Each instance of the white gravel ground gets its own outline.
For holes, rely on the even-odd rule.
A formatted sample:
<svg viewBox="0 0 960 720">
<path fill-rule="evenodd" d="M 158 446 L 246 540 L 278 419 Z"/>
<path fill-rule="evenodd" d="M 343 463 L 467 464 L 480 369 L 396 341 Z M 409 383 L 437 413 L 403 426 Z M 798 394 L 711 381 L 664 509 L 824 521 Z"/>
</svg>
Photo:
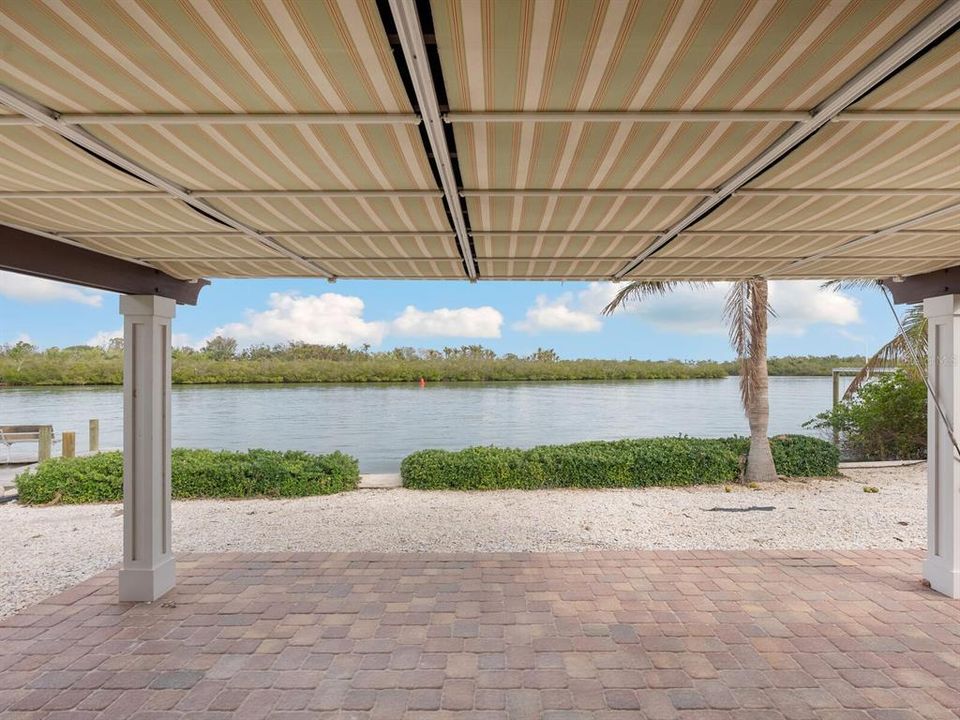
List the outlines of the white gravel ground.
<svg viewBox="0 0 960 720">
<path fill-rule="evenodd" d="M 288 550 L 413 552 L 424 551 L 565 551 L 589 549 L 704 549 L 792 548 L 799 549 L 910 548 L 925 546 L 925 466 L 849 470 L 845 479 L 778 482 L 757 490 L 732 485 L 729 494 L 722 487 L 664 488 L 621 490 L 498 491 L 469 493 L 399 490 L 365 490 L 331 496 L 288 500 L 203 501 L 174 502 L 174 551 L 284 551 Z M 121 505 L 26 507 L 11 503 L 0 506 L 0 616 L 7 615 L 64 589 L 117 563 L 121 557 L 122 523 Z M 742 509 L 771 507 L 732 513 L 711 508 Z M 880 493 L 863 493 L 864 485 L 877 486 Z"/>
</svg>

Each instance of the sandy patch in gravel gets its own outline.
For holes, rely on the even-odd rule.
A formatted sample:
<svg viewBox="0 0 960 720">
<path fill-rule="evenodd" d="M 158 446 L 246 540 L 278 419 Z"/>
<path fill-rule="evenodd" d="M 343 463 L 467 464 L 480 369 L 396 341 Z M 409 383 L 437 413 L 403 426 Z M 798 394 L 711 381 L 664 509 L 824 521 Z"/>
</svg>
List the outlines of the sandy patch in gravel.
<svg viewBox="0 0 960 720">
<path fill-rule="evenodd" d="M 430 551 L 572 551 L 588 549 L 738 549 L 763 548 L 830 549 L 925 547 L 926 537 L 926 482 L 924 465 L 906 467 L 848 470 L 845 479 L 780 482 L 754 490 L 734 485 L 730 494 L 716 486 L 611 490 L 504 491 L 470 493 L 399 490 L 365 490 L 331 496 L 290 500 L 182 501 L 173 503 L 174 552 L 211 551 L 364 551 L 407 552 Z M 119 505 L 32 507 L 0 504 L 0 524 L 5 539 L 0 544 L 0 617 L 62 590 L 117 563 L 122 555 L 122 517 Z M 744 509 L 753 507 L 773 510 L 714 511 L 710 508 Z M 877 486 L 880 493 L 863 493 L 863 485 Z"/>
</svg>

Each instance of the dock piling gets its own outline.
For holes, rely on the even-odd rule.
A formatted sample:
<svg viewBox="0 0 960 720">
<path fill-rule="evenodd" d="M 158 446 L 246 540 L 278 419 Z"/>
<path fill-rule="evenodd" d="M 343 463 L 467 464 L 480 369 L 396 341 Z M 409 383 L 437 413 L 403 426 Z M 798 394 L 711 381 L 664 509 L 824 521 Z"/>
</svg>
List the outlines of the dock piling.
<svg viewBox="0 0 960 720">
<path fill-rule="evenodd" d="M 52 428 L 48 427 L 41 427 L 39 432 L 38 453 L 38 461 L 43 461 L 49 459 L 52 453 L 53 435 Z"/>
<path fill-rule="evenodd" d="M 62 434 L 62 457 L 69 458 L 75 457 L 76 453 L 76 433 L 65 431 Z"/>
</svg>

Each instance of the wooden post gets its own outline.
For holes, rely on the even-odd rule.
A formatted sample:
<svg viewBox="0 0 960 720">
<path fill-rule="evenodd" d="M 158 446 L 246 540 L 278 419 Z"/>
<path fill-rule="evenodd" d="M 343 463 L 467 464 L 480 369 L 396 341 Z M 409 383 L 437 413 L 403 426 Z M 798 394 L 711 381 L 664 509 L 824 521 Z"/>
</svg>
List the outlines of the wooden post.
<svg viewBox="0 0 960 720">
<path fill-rule="evenodd" d="M 38 455 L 38 461 L 43 461 L 49 459 L 52 453 L 52 445 L 53 435 L 52 428 L 48 427 L 41 427 L 39 432 Z"/>
<path fill-rule="evenodd" d="M 99 452 L 99 419 L 91 419 L 89 422 L 89 446 L 88 448 L 90 453 L 94 453 Z"/>
<path fill-rule="evenodd" d="M 840 402 L 840 372 L 835 369 L 832 372 L 833 394 L 833 399 L 832 408 L 836 409 Z M 833 435 L 833 442 L 835 446 L 839 446 L 839 432 L 834 428 Z"/>
<path fill-rule="evenodd" d="M 66 431 L 62 433 L 62 457 L 69 458 L 75 457 L 76 453 L 76 432 L 68 432 Z"/>
</svg>

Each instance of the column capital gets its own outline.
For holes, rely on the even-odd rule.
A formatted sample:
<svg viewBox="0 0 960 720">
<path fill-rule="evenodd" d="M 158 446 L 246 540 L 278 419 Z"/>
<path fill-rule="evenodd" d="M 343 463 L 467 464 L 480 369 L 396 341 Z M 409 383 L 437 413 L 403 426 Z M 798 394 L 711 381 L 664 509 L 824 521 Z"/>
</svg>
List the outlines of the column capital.
<svg viewBox="0 0 960 720">
<path fill-rule="evenodd" d="M 924 312 L 927 317 L 938 317 L 954 315 L 960 315 L 960 294 L 951 294 L 924 299 L 923 304 Z"/>
<path fill-rule="evenodd" d="M 120 295 L 120 313 L 125 316 L 134 316 L 157 317 L 172 319 L 175 315 L 176 307 L 176 301 L 170 298 L 153 295 Z"/>
</svg>

